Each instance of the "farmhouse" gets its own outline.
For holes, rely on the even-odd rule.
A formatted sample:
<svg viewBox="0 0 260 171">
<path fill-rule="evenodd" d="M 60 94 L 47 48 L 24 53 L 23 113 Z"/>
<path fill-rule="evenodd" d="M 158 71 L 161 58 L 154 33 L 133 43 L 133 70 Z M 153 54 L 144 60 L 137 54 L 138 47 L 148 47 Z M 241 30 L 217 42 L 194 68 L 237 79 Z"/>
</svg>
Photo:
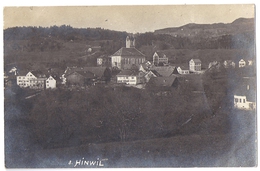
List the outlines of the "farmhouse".
<svg viewBox="0 0 260 171">
<path fill-rule="evenodd" d="M 256 107 L 256 90 L 254 85 L 252 79 L 245 79 L 248 80 L 239 85 L 234 94 L 234 108 L 245 110 L 254 110 Z"/>
<path fill-rule="evenodd" d="M 112 67 L 116 67 L 120 69 L 130 69 L 134 66 L 139 67 L 141 63 L 145 62 L 145 55 L 143 54 L 135 48 L 135 39 L 131 37 L 127 36 L 126 41 L 126 47 L 123 47 L 116 52 L 111 56 L 111 63 Z"/>
<path fill-rule="evenodd" d="M 164 53 L 160 52 L 155 52 L 153 56 L 153 65 L 157 66 L 158 65 L 160 64 L 158 63 L 164 64 L 168 64 L 168 59 Z"/>
<path fill-rule="evenodd" d="M 89 85 L 92 83 L 92 79 L 94 79 L 94 74 L 88 71 L 75 71 L 67 75 L 66 80 L 66 84 L 70 86 L 82 86 L 80 87 L 84 86 Z"/>
<path fill-rule="evenodd" d="M 146 87 L 147 88 L 153 92 L 157 93 L 155 94 L 160 96 L 162 96 L 160 95 L 166 96 L 171 94 L 173 89 L 179 88 L 178 87 L 178 80 L 176 76 L 172 76 L 168 77 L 152 77 L 147 84 Z"/>
<path fill-rule="evenodd" d="M 75 72 L 77 72 L 77 74 L 81 74 L 85 75 L 89 72 L 93 74 L 90 75 L 94 75 L 92 77 L 92 79 L 95 79 L 94 82 L 109 82 L 111 78 L 111 72 L 109 68 L 105 67 L 67 67 L 67 68 L 62 76 L 63 84 L 66 84 L 67 80 L 67 77 L 71 74 Z"/>
<path fill-rule="evenodd" d="M 239 62 L 239 68 L 247 66 L 246 65 L 246 61 L 243 59 L 242 58 Z"/>
<path fill-rule="evenodd" d="M 191 59 L 189 62 L 189 67 L 190 71 L 194 72 L 201 71 L 201 60 L 199 59 Z"/>
</svg>

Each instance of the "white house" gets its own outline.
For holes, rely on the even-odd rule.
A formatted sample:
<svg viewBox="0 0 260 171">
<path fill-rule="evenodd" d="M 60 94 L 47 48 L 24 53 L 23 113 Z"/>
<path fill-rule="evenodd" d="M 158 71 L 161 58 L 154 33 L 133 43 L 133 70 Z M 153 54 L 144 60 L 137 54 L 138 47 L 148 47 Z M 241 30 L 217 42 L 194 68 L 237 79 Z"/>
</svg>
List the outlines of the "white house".
<svg viewBox="0 0 260 171">
<path fill-rule="evenodd" d="M 168 59 L 164 53 L 160 52 L 155 52 L 153 56 L 153 65 L 156 65 L 156 67 L 159 63 L 168 64 Z"/>
<path fill-rule="evenodd" d="M 17 76 L 17 85 L 21 87 L 22 88 L 28 87 L 32 89 L 44 89 L 45 87 L 46 75 L 41 73 L 40 71 L 30 71 L 32 72 L 28 72 L 25 76 Z"/>
<path fill-rule="evenodd" d="M 123 70 L 118 74 L 116 75 L 117 81 L 117 83 L 122 83 L 130 85 L 134 85 L 141 84 L 145 82 L 145 77 L 144 79 L 145 73 L 143 72 L 137 72 L 130 70 Z"/>
<path fill-rule="evenodd" d="M 201 71 L 201 60 L 199 59 L 191 59 L 189 62 L 189 70 L 193 72 L 200 71 Z"/>
<path fill-rule="evenodd" d="M 50 77 L 46 80 L 46 89 L 55 89 L 56 87 L 56 81 L 52 76 L 48 76 Z"/>
<path fill-rule="evenodd" d="M 247 66 L 246 65 L 246 61 L 242 59 L 239 61 L 239 68 Z"/>
<path fill-rule="evenodd" d="M 117 81 L 117 83 L 123 83 L 131 85 L 136 85 L 137 83 L 137 76 L 130 70 L 124 70 L 122 71 L 118 74 L 116 75 Z"/>
<path fill-rule="evenodd" d="M 253 65 L 253 60 L 248 60 L 248 65 L 251 66 Z"/>
<path fill-rule="evenodd" d="M 178 73 L 181 74 L 189 74 L 190 73 L 189 69 L 183 66 L 179 66 L 177 69 Z"/>
<path fill-rule="evenodd" d="M 245 110 L 254 110 L 256 107 L 256 92 L 255 88 L 253 88 L 250 84 L 248 80 L 248 84 L 240 85 L 238 89 L 235 91 L 234 96 L 234 108 Z"/>
</svg>

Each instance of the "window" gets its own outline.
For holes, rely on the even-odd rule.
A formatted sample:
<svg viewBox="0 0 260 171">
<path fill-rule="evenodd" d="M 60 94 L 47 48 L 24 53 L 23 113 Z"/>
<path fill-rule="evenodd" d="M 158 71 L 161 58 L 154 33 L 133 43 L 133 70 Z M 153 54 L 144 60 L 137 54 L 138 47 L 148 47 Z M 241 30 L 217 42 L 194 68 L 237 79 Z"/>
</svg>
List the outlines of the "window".
<svg viewBox="0 0 260 171">
<path fill-rule="evenodd" d="M 239 102 L 242 103 L 242 99 L 239 99 Z"/>
<path fill-rule="evenodd" d="M 243 103 L 245 103 L 245 99 L 243 99 Z"/>
<path fill-rule="evenodd" d="M 49 81 L 46 81 L 46 83 L 49 83 Z"/>
<path fill-rule="evenodd" d="M 131 78 L 134 79 L 134 77 Z"/>
<path fill-rule="evenodd" d="M 235 98 L 235 102 L 238 102 L 238 100 L 239 99 Z"/>
</svg>

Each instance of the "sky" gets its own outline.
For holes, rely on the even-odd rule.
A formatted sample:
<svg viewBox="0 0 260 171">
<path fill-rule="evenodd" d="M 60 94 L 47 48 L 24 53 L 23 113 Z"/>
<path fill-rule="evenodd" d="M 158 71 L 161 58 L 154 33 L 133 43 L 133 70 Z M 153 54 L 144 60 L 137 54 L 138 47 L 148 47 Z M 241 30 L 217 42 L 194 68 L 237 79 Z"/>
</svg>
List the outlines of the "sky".
<svg viewBox="0 0 260 171">
<path fill-rule="evenodd" d="M 140 33 L 153 31 L 159 29 L 170 27 L 176 27 L 191 23 L 209 24 L 214 23 L 229 23 L 240 17 L 247 18 L 253 18 L 255 14 L 254 11 L 256 6 L 250 5 L 236 4 L 238 5 L 148 5 L 142 6 L 138 5 L 118 6 L 53 6 L 44 7 L 42 6 L 24 7 L 4 7 L 4 21 L 3 23 L 4 29 L 17 26 L 40 26 L 47 27 L 55 25 L 59 26 L 65 24 L 77 28 L 83 28 L 92 27 L 90 28 L 100 27 L 106 29 L 121 31 L 126 31 L 132 33 Z"/>
</svg>

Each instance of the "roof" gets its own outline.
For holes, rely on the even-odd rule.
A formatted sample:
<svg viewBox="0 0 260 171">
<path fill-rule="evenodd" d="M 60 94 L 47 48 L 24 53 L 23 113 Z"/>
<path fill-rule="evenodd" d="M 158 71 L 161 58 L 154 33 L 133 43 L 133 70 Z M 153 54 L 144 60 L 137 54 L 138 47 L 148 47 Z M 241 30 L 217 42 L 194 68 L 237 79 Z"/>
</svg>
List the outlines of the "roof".
<svg viewBox="0 0 260 171">
<path fill-rule="evenodd" d="M 176 71 L 176 67 L 172 66 L 154 66 L 150 69 L 153 70 L 154 70 L 162 76 L 165 77 L 167 77 L 175 73 L 178 74 L 177 69 Z"/>
<path fill-rule="evenodd" d="M 178 67 L 182 68 L 180 69 L 183 70 L 189 70 L 189 66 L 185 65 L 179 65 Z"/>
<path fill-rule="evenodd" d="M 81 72 L 79 71 L 87 72 L 87 71 L 92 73 L 96 76 L 98 77 L 102 77 L 104 73 L 107 68 L 105 67 L 70 67 L 72 68 L 67 68 L 65 75 L 66 76 L 74 72 L 79 72 L 77 71 Z"/>
<path fill-rule="evenodd" d="M 158 51 L 154 53 L 158 53 L 156 54 L 160 57 L 158 58 L 163 58 L 164 56 L 164 54 L 166 58 L 166 56 L 163 52 Z"/>
<path fill-rule="evenodd" d="M 92 72 L 86 71 L 75 71 L 74 74 L 75 72 L 81 75 L 86 78 L 94 78 L 95 76 Z"/>
<path fill-rule="evenodd" d="M 45 75 L 42 71 L 30 71 L 34 76 L 38 78 L 39 77 L 46 77 L 46 73 Z"/>
<path fill-rule="evenodd" d="M 170 76 L 172 77 L 151 77 L 149 81 L 149 84 L 151 84 L 155 86 L 166 87 L 171 87 L 176 79 L 178 78 L 174 76 Z"/>
<path fill-rule="evenodd" d="M 130 70 L 122 70 L 121 72 L 116 75 L 119 76 L 132 76 L 138 74 L 134 71 Z"/>
<path fill-rule="evenodd" d="M 190 59 L 192 60 L 196 63 L 201 63 L 201 60 L 199 59 Z"/>
<path fill-rule="evenodd" d="M 161 76 L 156 70 L 151 70 L 148 72 L 151 72 L 158 77 Z"/>
<path fill-rule="evenodd" d="M 145 55 L 143 54 L 135 48 L 134 47 L 130 48 L 121 47 L 123 48 L 120 49 L 111 56 L 124 56 L 139 57 L 145 57 Z"/>
</svg>

